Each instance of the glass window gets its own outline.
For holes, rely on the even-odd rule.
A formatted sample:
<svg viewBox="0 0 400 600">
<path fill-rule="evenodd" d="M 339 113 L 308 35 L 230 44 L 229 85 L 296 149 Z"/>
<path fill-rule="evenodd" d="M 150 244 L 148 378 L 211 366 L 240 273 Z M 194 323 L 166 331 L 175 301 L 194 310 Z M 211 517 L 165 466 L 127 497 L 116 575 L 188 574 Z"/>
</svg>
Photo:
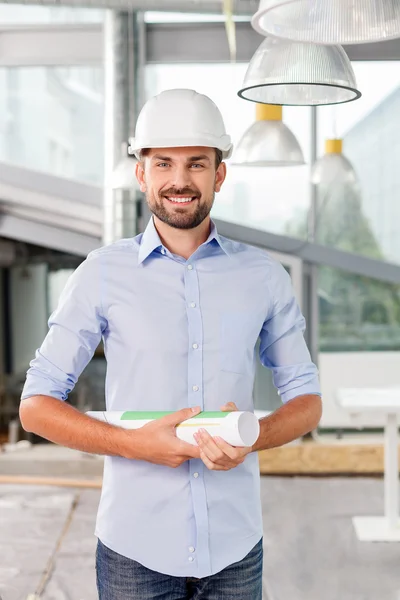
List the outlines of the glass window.
<svg viewBox="0 0 400 600">
<path fill-rule="evenodd" d="M 0 68 L 0 161 L 85 182 L 102 185 L 104 176 L 103 103 L 103 72 L 102 68 L 86 67 L 55 68 L 51 67 L 33 68 Z"/>
<path fill-rule="evenodd" d="M 400 351 L 400 287 L 326 267 L 321 267 L 319 273 L 320 351 L 330 352 L 345 351 Z"/>
<path fill-rule="evenodd" d="M 104 19 L 104 11 L 99 9 L 83 8 L 79 8 L 64 6 L 40 6 L 24 4 L 0 4 L 0 19 L 2 24 L 32 24 L 55 23 L 67 23 L 102 22 Z"/>
<path fill-rule="evenodd" d="M 363 95 L 361 99 L 351 103 L 331 108 L 318 108 L 318 143 L 319 155 L 324 153 L 324 139 L 338 137 L 343 139 L 343 153 L 351 161 L 359 181 L 358 187 L 346 185 L 323 191 L 323 197 L 319 197 L 318 241 L 360 254 L 393 262 L 400 262 L 400 237 L 398 233 L 398 225 L 400 221 L 400 170 L 397 163 L 400 151 L 400 62 L 357 62 L 353 64 L 359 87 Z"/>
<path fill-rule="evenodd" d="M 309 166 L 277 168 L 253 168 L 235 167 L 227 161 L 228 175 L 221 191 L 216 197 L 212 213 L 214 217 L 275 233 L 285 233 L 295 214 L 303 215 L 309 204 Z M 209 96 L 219 107 L 223 115 L 227 131 L 231 135 L 234 144 L 238 143 L 242 135 L 255 119 L 255 104 L 237 97 L 247 67 L 245 63 L 225 64 L 216 64 L 147 65 L 146 73 L 146 96 L 150 97 L 166 89 L 182 87 L 194 89 Z M 310 161 L 310 109 L 306 107 L 284 107 L 283 119 L 297 137 L 302 147 L 306 161 Z M 299 229 L 296 233 L 302 238 L 304 231 Z"/>
<path fill-rule="evenodd" d="M 324 141 L 329 138 L 343 139 L 343 154 L 352 163 L 359 184 L 337 184 L 317 188 L 318 208 L 316 241 L 333 247 L 384 261 L 400 262 L 400 239 L 398 233 L 400 218 L 400 170 L 397 163 L 400 152 L 400 70 L 398 62 L 357 62 L 353 64 L 362 98 L 352 103 L 330 107 L 318 108 L 318 155 L 324 154 Z M 400 347 L 400 287 L 324 267 L 319 270 L 320 350 L 328 352 L 343 351 L 398 351 Z"/>
</svg>

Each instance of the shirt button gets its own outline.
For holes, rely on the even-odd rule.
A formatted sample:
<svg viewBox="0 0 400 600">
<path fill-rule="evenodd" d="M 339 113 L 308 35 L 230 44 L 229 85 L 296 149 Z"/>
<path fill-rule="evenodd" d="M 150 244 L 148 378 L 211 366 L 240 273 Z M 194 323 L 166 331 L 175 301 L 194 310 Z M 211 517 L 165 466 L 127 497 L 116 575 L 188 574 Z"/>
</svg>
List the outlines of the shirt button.
<svg viewBox="0 0 400 600">
<path fill-rule="evenodd" d="M 193 303 L 190 303 L 190 307 L 195 308 L 196 307 L 196 303 L 195 302 L 191 302 Z"/>
<path fill-rule="evenodd" d="M 193 475 L 194 478 L 198 478 L 199 474 L 198 472 L 195 472 Z"/>
<path fill-rule="evenodd" d="M 190 545 L 189 550 L 191 553 L 195 552 L 195 549 L 192 545 L 191 547 Z"/>
<path fill-rule="evenodd" d="M 191 555 L 188 559 L 191 563 L 194 559 Z"/>
<path fill-rule="evenodd" d="M 196 343 L 195 343 L 192 345 L 193 349 L 197 349 L 198 348 L 198 344 Z"/>
<path fill-rule="evenodd" d="M 192 270 L 193 268 L 193 267 L 190 263 L 187 267 L 188 270 Z"/>
<path fill-rule="evenodd" d="M 195 385 L 192 387 L 193 391 L 197 392 L 199 389 L 200 388 L 196 385 Z"/>
</svg>

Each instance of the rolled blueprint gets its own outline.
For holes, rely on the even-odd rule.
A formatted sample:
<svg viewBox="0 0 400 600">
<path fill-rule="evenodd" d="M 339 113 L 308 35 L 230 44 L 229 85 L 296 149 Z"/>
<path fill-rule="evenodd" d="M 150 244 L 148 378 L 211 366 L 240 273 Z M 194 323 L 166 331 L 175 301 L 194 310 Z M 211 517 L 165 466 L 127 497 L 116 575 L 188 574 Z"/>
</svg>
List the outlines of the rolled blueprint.
<svg viewBox="0 0 400 600">
<path fill-rule="evenodd" d="M 258 418 L 253 413 L 245 411 L 221 412 L 209 412 L 205 411 L 181 423 L 176 426 L 176 434 L 178 438 L 191 444 L 197 445 L 193 435 L 201 428 L 205 429 L 212 437 L 219 436 L 230 445 L 244 447 L 251 446 L 257 441 L 260 429 Z M 98 420 L 127 429 L 137 429 L 158 418 L 171 414 L 173 412 L 151 412 L 129 411 L 88 411 L 87 415 Z"/>
</svg>

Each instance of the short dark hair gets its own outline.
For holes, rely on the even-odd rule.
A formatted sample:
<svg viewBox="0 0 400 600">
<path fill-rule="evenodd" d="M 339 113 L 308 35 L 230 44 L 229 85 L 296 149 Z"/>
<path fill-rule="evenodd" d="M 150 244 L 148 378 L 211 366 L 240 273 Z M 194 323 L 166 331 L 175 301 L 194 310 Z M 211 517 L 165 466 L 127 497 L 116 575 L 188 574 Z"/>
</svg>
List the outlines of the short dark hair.
<svg viewBox="0 0 400 600">
<path fill-rule="evenodd" d="M 223 155 L 222 151 L 216 148 L 215 147 L 216 157 L 215 162 L 216 170 L 217 170 L 223 159 Z"/>
<path fill-rule="evenodd" d="M 215 149 L 215 154 L 216 152 L 215 161 L 215 166 L 216 170 L 217 170 L 223 159 L 223 155 L 222 151 L 216 148 Z M 141 162 L 149 153 L 149 148 L 143 148 L 145 149 L 141 149 L 139 153 L 139 158 Z"/>
</svg>

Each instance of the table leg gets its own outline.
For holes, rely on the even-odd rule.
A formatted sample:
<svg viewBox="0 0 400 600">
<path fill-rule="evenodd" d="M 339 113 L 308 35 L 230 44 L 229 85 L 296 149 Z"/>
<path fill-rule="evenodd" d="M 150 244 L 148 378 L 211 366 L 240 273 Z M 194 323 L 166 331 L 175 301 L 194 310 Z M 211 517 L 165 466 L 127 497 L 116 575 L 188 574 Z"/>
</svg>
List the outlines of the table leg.
<svg viewBox="0 0 400 600">
<path fill-rule="evenodd" d="M 385 513 L 386 520 L 388 520 L 389 528 L 396 528 L 398 524 L 399 512 L 399 488 L 398 447 L 398 435 L 397 414 L 388 414 L 385 430 L 384 476 Z"/>
<path fill-rule="evenodd" d="M 385 427 L 384 458 L 384 516 L 364 516 L 354 517 L 353 521 L 358 539 L 362 541 L 375 542 L 400 542 L 399 496 L 398 445 L 398 435 L 397 414 L 388 414 Z"/>
</svg>

